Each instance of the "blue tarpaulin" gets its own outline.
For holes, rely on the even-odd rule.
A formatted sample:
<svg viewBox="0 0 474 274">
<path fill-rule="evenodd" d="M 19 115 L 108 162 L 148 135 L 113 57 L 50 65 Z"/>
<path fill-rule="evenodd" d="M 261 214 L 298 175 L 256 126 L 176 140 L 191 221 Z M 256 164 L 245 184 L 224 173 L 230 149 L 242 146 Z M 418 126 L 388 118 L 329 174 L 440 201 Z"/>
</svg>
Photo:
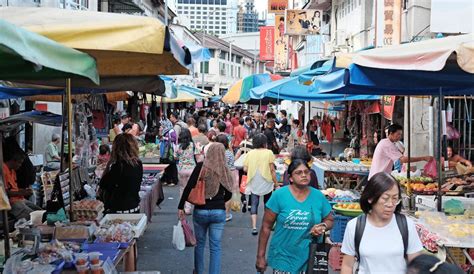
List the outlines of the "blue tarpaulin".
<svg viewBox="0 0 474 274">
<path fill-rule="evenodd" d="M 317 93 L 371 94 L 388 95 L 438 95 L 441 87 L 444 95 L 455 95 L 474 94 L 474 76 L 462 70 L 455 64 L 449 64 L 439 71 L 426 71 L 404 70 L 382 69 L 363 67 L 355 64 L 351 64 L 348 69 L 339 70 L 316 78 L 311 87 L 311 90 Z"/>
<path fill-rule="evenodd" d="M 52 126 L 61 126 L 62 120 L 62 116 L 48 112 L 40 111 L 30 111 L 17 114 L 11 116 L 4 119 L 0 120 L 0 131 L 10 131 L 17 128 L 22 124 L 27 123 L 37 123 Z"/>
<path fill-rule="evenodd" d="M 265 84 L 251 89 L 250 94 L 251 98 L 255 99 L 272 98 L 283 100 L 300 101 L 335 101 L 358 100 L 379 100 L 381 96 L 363 95 L 355 95 L 333 94 L 321 94 L 311 91 L 311 87 L 299 83 L 299 77 L 291 77 Z"/>
</svg>

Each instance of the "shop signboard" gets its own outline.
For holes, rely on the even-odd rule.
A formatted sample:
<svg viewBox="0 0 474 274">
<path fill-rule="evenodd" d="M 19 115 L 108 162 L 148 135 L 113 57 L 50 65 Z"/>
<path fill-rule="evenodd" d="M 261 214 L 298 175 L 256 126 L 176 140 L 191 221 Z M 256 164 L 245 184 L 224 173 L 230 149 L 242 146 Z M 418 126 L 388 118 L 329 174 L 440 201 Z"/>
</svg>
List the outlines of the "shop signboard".
<svg viewBox="0 0 474 274">
<path fill-rule="evenodd" d="M 275 32 L 275 28 L 272 26 L 265 26 L 260 28 L 260 61 L 273 61 L 274 59 L 274 52 Z"/>
<path fill-rule="evenodd" d="M 401 20 L 402 0 L 377 0 L 376 3 L 376 46 L 379 47 L 383 46 L 396 45 L 400 44 L 401 38 Z"/>
<path fill-rule="evenodd" d="M 282 14 L 278 15 L 275 15 L 275 27 L 274 31 L 275 35 L 274 42 L 275 46 L 274 47 L 274 66 L 275 72 L 280 71 L 286 71 L 288 68 L 288 57 L 289 37 L 284 34 L 285 24 L 285 16 Z"/>
<path fill-rule="evenodd" d="M 323 12 L 320 10 L 285 10 L 285 33 L 289 35 L 315 35 L 320 33 Z"/>
<path fill-rule="evenodd" d="M 284 13 L 284 12 L 288 7 L 288 0 L 268 0 L 268 13 Z"/>
</svg>

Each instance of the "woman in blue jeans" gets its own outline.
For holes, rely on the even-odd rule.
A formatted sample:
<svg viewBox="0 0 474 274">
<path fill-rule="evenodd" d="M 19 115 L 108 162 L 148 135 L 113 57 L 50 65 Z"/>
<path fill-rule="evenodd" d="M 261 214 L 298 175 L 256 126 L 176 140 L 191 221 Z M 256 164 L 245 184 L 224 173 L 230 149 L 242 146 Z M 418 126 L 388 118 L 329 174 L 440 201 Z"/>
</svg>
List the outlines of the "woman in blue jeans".
<svg viewBox="0 0 474 274">
<path fill-rule="evenodd" d="M 178 207 L 178 215 L 180 219 L 185 218 L 184 205 L 188 198 L 190 192 L 196 185 L 199 177 L 202 171 L 205 184 L 205 196 L 206 200 L 204 205 L 196 205 L 194 211 L 193 216 L 194 230 L 197 242 L 194 252 L 194 270 L 196 274 L 204 274 L 204 251 L 207 234 L 209 234 L 209 243 L 210 253 L 209 274 L 219 274 L 221 266 L 221 240 L 224 228 L 226 218 L 225 207 L 225 203 L 231 199 L 233 183 L 234 179 L 231 172 L 226 165 L 225 148 L 221 143 L 212 143 L 207 152 L 203 163 L 198 163 L 193 172 L 185 188 Z"/>
</svg>

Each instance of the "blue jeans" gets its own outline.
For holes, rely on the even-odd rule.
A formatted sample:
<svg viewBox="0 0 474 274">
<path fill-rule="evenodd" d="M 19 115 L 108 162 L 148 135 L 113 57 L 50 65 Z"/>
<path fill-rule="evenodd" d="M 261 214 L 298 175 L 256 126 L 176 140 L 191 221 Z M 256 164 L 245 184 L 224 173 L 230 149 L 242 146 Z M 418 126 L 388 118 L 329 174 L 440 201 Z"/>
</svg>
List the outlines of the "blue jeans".
<svg viewBox="0 0 474 274">
<path fill-rule="evenodd" d="M 221 240 L 224 229 L 226 215 L 225 210 L 218 209 L 210 210 L 195 209 L 193 215 L 194 230 L 197 242 L 197 244 L 194 250 L 194 266 L 197 274 L 204 274 L 204 249 L 205 249 L 207 233 L 209 232 L 209 247 L 210 251 L 209 274 L 219 274 L 221 267 Z"/>
</svg>

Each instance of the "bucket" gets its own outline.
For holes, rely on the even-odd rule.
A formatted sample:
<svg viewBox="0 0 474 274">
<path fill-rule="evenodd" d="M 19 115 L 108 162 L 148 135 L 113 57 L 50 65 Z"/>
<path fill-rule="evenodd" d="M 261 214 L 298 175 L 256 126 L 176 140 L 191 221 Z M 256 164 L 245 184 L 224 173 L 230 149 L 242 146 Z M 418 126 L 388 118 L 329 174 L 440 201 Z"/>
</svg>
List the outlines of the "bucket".
<svg viewBox="0 0 474 274">
<path fill-rule="evenodd" d="M 37 210 L 39 211 L 34 211 L 30 213 L 30 219 L 33 225 L 40 225 L 44 222 L 42 222 L 43 214 L 47 211 L 45 210 Z"/>
</svg>

